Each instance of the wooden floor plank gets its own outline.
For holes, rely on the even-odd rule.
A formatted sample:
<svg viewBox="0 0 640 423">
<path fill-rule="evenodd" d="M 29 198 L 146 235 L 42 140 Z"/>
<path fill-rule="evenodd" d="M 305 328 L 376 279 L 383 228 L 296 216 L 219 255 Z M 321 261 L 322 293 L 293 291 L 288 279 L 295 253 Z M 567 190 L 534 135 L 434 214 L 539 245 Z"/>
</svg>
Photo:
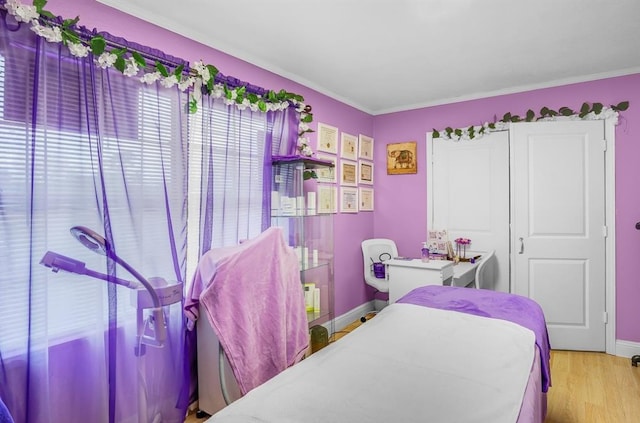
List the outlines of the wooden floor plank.
<svg viewBox="0 0 640 423">
<path fill-rule="evenodd" d="M 640 423 L 640 368 L 632 367 L 629 359 L 601 353 L 568 351 L 552 351 L 551 370 L 552 384 L 548 396 L 548 411 L 545 423 Z"/>
</svg>

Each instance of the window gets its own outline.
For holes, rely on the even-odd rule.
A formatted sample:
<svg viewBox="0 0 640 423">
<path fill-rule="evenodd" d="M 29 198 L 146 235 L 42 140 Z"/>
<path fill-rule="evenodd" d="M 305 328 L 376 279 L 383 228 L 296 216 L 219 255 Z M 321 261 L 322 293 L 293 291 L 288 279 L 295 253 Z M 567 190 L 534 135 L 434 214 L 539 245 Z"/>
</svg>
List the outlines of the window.
<svg viewBox="0 0 640 423">
<path fill-rule="evenodd" d="M 91 122 L 87 122 L 85 93 L 73 89 L 68 82 L 79 78 L 77 66 L 52 67 L 45 64 L 46 72 L 61 72 L 41 83 L 39 103 L 48 113 L 40 113 L 34 130 L 29 116 L 24 116 L 31 100 L 23 97 L 20 102 L 12 90 L 16 81 L 7 70 L 5 57 L 0 56 L 0 213 L 0 251 L 2 264 L 0 306 L 0 351 L 8 353 L 25 344 L 28 324 L 32 334 L 44 333 L 53 344 L 101 327 L 108 318 L 107 284 L 96 279 L 64 272 L 54 273 L 37 263 L 48 249 L 86 263 L 87 268 L 105 272 L 105 257 L 88 251 L 70 235 L 69 229 L 77 224 L 101 231 L 103 198 L 99 191 L 103 179 L 108 189 L 111 222 L 123 222 L 113 225 L 114 238 L 118 240 L 117 254 L 139 270 L 144 259 L 146 271 L 167 274 L 165 263 L 153 263 L 152 247 L 165 242 L 167 222 L 164 197 L 165 182 L 172 198 L 184 200 L 186 159 L 182 153 L 183 131 L 175 122 L 177 102 L 136 81 L 129 81 L 126 95 L 121 96 L 124 88 L 110 82 L 105 71 L 101 75 L 105 88 L 122 90 L 112 96 L 93 93 L 91 99 L 102 112 Z M 135 318 L 135 310 L 129 303 L 129 289 L 118 287 L 117 319 Z M 65 107 L 55 109 L 59 96 L 64 91 Z M 133 279 L 127 272 L 118 267 L 118 278 Z M 126 232 L 128 227 L 141 227 L 137 234 Z M 139 204 L 135 209 L 130 207 L 132 202 Z M 105 130 L 96 132 L 95 125 Z M 98 137 L 101 151 L 97 154 Z"/>
<path fill-rule="evenodd" d="M 190 116 L 189 149 L 189 239 L 187 277 L 189 280 L 195 271 L 200 254 L 193 252 L 199 252 L 201 244 L 198 235 L 211 237 L 211 248 L 234 245 L 242 240 L 257 236 L 262 230 L 263 170 L 265 151 L 265 134 L 267 130 L 266 115 L 262 113 L 253 113 L 247 110 L 239 111 L 234 107 L 228 107 L 220 101 L 206 101 L 195 115 Z M 202 224 L 208 206 L 212 214 L 212 227 L 206 229 Z M 207 195 L 208 190 L 212 194 L 210 203 L 200 201 L 202 195 Z M 203 235 L 200 230 L 211 232 Z"/>
<path fill-rule="evenodd" d="M 184 101 L 164 90 L 142 84 L 134 78 L 124 78 L 97 69 L 92 88 L 79 83 L 88 71 L 72 59 L 60 61 L 59 56 L 45 52 L 39 70 L 37 123 L 32 122 L 30 86 L 22 73 L 35 66 L 32 54 L 17 54 L 12 48 L 10 60 L 0 52 L 0 233 L 0 249 L 3 271 L 0 275 L 0 348 L 5 354 L 25 347 L 27 329 L 54 344 L 102 328 L 109 318 L 108 284 L 90 277 L 61 272 L 55 274 L 38 263 L 48 249 L 86 263 L 86 268 L 106 273 L 106 258 L 87 250 L 70 235 L 69 228 L 80 224 L 102 233 L 106 192 L 109 213 L 117 254 L 147 277 L 175 275 L 174 265 L 156 252 L 168 243 L 165 196 L 171 200 L 172 220 L 182 222 L 188 216 L 188 230 L 179 225 L 180 238 L 189 235 L 188 243 L 178 241 L 180 274 L 190 281 L 200 255 L 201 237 L 212 238 L 207 247 L 220 247 L 256 236 L 262 231 L 263 173 L 265 154 L 265 135 L 268 131 L 266 114 L 241 111 L 212 100 L 189 119 L 189 128 L 175 116 L 183 115 Z M 128 288 L 117 287 L 117 321 L 135 320 L 135 309 L 130 307 Z M 134 279 L 118 266 L 117 277 Z M 201 226 L 206 217 L 211 217 L 211 227 Z M 201 205 L 201 192 L 212 194 Z M 182 262 L 185 247 L 188 254 L 186 263 Z M 187 138 L 189 159 L 187 168 Z"/>
</svg>

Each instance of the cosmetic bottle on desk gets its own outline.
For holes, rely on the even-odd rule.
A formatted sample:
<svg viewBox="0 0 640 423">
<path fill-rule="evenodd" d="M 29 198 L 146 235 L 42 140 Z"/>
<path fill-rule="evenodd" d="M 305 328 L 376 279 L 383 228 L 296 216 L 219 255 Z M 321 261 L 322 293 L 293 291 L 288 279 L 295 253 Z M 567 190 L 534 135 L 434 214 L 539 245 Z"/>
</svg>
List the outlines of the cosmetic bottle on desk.
<svg viewBox="0 0 640 423">
<path fill-rule="evenodd" d="M 428 247 L 427 242 L 423 242 L 423 245 L 421 251 L 421 256 L 422 262 L 429 262 L 430 258 L 429 256 L 430 252 Z"/>
</svg>

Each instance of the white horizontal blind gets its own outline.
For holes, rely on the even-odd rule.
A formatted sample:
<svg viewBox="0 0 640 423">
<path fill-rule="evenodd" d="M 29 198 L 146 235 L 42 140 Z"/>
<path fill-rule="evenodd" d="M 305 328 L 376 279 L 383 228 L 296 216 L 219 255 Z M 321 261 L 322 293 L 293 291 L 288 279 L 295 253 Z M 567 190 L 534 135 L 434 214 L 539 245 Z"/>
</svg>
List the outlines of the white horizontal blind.
<svg viewBox="0 0 640 423">
<path fill-rule="evenodd" d="M 213 211 L 212 248 L 233 245 L 242 240 L 257 236 L 261 231 L 263 192 L 263 167 L 265 151 L 265 134 L 267 130 L 266 114 L 238 110 L 234 107 L 229 107 L 219 100 L 205 99 L 196 114 L 190 117 L 189 152 L 189 263 L 187 267 L 188 279 L 193 275 L 200 253 L 200 245 L 202 234 L 198 237 L 206 208 L 205 197 L 208 184 L 213 184 Z"/>
<path fill-rule="evenodd" d="M 31 93 L 28 86 L 23 88 L 23 101 L 6 102 L 6 98 L 13 82 L 5 71 L 6 57 L 0 57 L 0 264 L 0 350 L 5 353 L 24 351 L 29 326 L 33 338 L 53 343 L 103 328 L 108 314 L 107 283 L 92 278 L 62 272 L 54 273 L 38 263 L 45 252 L 51 250 L 86 263 L 86 267 L 106 273 L 106 259 L 87 250 L 70 235 L 69 228 L 78 225 L 86 226 L 102 233 L 103 224 L 100 212 L 102 198 L 95 186 L 101 184 L 95 171 L 98 166 L 95 133 L 90 136 L 73 130 L 76 126 L 64 123 L 78 121 L 78 114 L 87 119 L 81 98 L 77 69 L 73 66 L 60 66 L 58 75 L 47 75 L 47 84 L 40 88 L 38 106 L 44 111 L 34 133 L 30 124 Z M 109 202 L 117 254 L 143 273 L 158 272 L 174 280 L 173 265 L 160 258 L 154 262 L 153 246 L 166 244 L 167 226 L 164 204 L 164 179 L 171 194 L 184 199 L 186 161 L 172 143 L 182 143 L 182 129 L 175 125 L 175 100 L 159 97 L 151 90 L 137 90 L 126 94 L 109 97 L 95 93 L 103 113 L 88 126 L 101 125 L 102 165 L 109 189 Z M 135 309 L 130 306 L 128 289 L 118 287 L 118 320 L 135 319 Z M 56 108 L 59 94 L 64 91 L 66 100 L 76 93 L 75 107 Z M 12 63 L 31 75 L 32 63 Z M 134 279 L 125 272 L 118 268 L 118 278 Z M 141 205 L 131 212 L 131 201 Z M 60 116 L 50 113 L 51 108 L 57 110 Z M 166 140 L 161 148 L 158 138 Z M 34 185 L 33 202 L 31 192 L 32 180 Z M 112 87 L 104 81 L 104 90 Z M 86 119 L 78 128 L 86 127 Z M 134 232 L 131 227 L 141 228 Z M 32 162 L 35 166 L 31 175 Z"/>
</svg>

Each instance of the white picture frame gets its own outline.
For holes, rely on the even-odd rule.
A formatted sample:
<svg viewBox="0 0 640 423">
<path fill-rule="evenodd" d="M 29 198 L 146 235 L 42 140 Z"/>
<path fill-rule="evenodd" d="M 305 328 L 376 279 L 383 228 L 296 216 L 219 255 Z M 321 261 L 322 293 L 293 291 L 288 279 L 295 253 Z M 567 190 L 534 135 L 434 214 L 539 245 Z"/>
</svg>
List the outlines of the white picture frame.
<svg viewBox="0 0 640 423">
<path fill-rule="evenodd" d="M 359 148 L 358 157 L 361 159 L 369 160 L 373 161 L 373 153 L 374 151 L 373 146 L 374 138 L 361 134 L 359 134 L 359 140 L 358 144 Z"/>
<path fill-rule="evenodd" d="M 340 160 L 340 185 L 346 186 L 350 186 L 355 187 L 358 183 L 358 163 L 354 161 L 344 160 Z"/>
<path fill-rule="evenodd" d="M 342 186 L 340 193 L 340 211 L 343 213 L 358 213 L 359 209 L 358 198 L 358 189 L 354 187 Z"/>
<path fill-rule="evenodd" d="M 337 157 L 332 155 L 316 153 L 315 157 L 320 160 L 329 162 L 333 163 L 334 167 L 319 167 L 315 169 L 316 176 L 318 182 L 333 183 L 337 183 Z"/>
<path fill-rule="evenodd" d="M 333 185 L 318 184 L 316 189 L 317 195 L 317 214 L 324 214 L 337 213 L 337 187 Z"/>
<path fill-rule="evenodd" d="M 358 138 L 354 135 L 342 132 L 341 137 L 341 150 L 340 157 L 351 160 L 357 160 L 358 156 Z"/>
<path fill-rule="evenodd" d="M 336 127 L 319 122 L 317 126 L 317 151 L 323 151 L 328 153 L 337 154 L 338 140 L 338 128 Z"/>
<path fill-rule="evenodd" d="M 359 187 L 359 211 L 374 211 L 374 192 L 373 188 L 365 187 Z"/>
<path fill-rule="evenodd" d="M 374 166 L 373 162 L 363 161 L 362 160 L 358 162 L 358 181 L 360 184 L 373 185 L 374 170 Z"/>
</svg>

